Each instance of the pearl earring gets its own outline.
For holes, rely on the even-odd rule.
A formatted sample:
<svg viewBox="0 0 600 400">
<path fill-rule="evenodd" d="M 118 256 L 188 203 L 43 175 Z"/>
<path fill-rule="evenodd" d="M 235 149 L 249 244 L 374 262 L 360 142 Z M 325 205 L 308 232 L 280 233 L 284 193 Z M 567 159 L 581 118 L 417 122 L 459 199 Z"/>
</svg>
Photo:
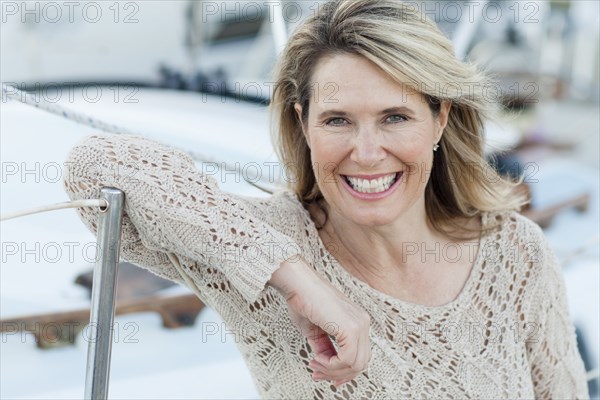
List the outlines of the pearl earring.
<svg viewBox="0 0 600 400">
<path fill-rule="evenodd" d="M 437 151 L 439 147 L 439 144 L 435 144 L 433 148 L 433 151 Z"/>
</svg>

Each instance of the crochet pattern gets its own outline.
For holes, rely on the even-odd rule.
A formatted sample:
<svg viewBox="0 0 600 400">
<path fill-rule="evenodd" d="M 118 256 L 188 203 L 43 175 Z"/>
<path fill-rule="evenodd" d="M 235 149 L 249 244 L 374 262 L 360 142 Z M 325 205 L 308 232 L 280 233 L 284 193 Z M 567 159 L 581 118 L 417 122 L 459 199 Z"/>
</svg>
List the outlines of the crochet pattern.
<svg viewBox="0 0 600 400">
<path fill-rule="evenodd" d="M 458 297 L 443 306 L 426 306 L 403 301 L 378 291 L 345 270 L 322 242 L 308 212 L 290 190 L 282 190 L 265 199 L 228 194 L 220 190 L 214 178 L 202 175 L 186 152 L 143 137 L 126 135 L 90 135 L 80 142 L 69 151 L 64 187 L 71 200 L 98 198 L 102 187 L 115 187 L 124 191 L 126 198 L 121 257 L 163 277 L 186 284 L 165 253 L 175 253 L 183 269 L 199 290 L 200 299 L 219 313 L 248 365 L 259 393 L 265 399 L 393 399 L 409 398 L 494 399 L 502 398 L 589 399 L 583 362 L 577 350 L 575 332 L 568 313 L 565 287 L 558 262 L 539 226 L 515 212 L 485 212 L 481 224 L 499 226 L 480 238 L 471 273 Z M 371 315 L 372 356 L 368 369 L 337 389 L 328 381 L 313 382 L 308 364 L 312 357 L 310 346 L 290 320 L 285 300 L 275 288 L 265 285 L 282 261 L 300 254 L 315 271 Z M 80 207 L 77 212 L 86 226 L 96 234 L 98 210 Z"/>
</svg>

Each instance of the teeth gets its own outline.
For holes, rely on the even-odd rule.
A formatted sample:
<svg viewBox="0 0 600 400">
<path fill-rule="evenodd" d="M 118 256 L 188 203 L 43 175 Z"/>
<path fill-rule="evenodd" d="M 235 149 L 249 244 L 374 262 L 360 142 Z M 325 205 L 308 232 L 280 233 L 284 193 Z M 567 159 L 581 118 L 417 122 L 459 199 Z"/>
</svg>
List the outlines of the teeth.
<svg viewBox="0 0 600 400">
<path fill-rule="evenodd" d="M 371 180 L 368 180 L 346 176 L 347 180 L 351 185 L 356 192 L 367 193 L 377 193 L 382 192 L 388 189 L 395 182 L 396 174 L 392 174 Z"/>
</svg>

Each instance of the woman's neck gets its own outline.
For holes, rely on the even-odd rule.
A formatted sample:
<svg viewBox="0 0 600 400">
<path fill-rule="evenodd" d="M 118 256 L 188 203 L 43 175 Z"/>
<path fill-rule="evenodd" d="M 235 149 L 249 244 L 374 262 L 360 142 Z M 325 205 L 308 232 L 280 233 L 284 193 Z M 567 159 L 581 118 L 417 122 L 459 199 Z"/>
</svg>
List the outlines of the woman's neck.
<svg viewBox="0 0 600 400">
<path fill-rule="evenodd" d="M 438 257 L 440 248 L 447 242 L 446 238 L 439 234 L 428 224 L 424 208 L 420 210 L 411 210 L 403 218 L 385 226 L 361 226 L 337 214 L 333 210 L 329 210 L 326 223 L 320 231 L 321 238 L 332 254 L 346 269 L 368 282 L 386 279 L 392 276 L 404 276 L 422 273 L 423 264 L 432 265 Z"/>
<path fill-rule="evenodd" d="M 410 212 L 408 217 L 398 220 L 393 226 L 363 227 L 341 217 L 329 210 L 326 222 L 319 234 L 323 242 L 342 267 L 354 276 L 378 290 L 398 299 L 428 306 L 437 306 L 445 304 L 455 299 L 461 291 L 470 275 L 480 244 L 479 240 L 456 241 L 436 232 L 426 221 L 425 213 Z M 323 210 L 314 205 L 311 212 L 314 220 L 322 221 L 324 217 Z M 480 222 L 473 219 L 464 221 L 464 226 L 476 230 L 481 228 Z"/>
</svg>

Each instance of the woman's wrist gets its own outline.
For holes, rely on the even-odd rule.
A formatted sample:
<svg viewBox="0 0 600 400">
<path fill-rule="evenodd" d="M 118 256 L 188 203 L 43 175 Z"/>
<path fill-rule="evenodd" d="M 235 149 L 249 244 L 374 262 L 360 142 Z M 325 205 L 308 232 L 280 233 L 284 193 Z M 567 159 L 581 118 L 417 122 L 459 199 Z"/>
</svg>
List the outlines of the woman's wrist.
<svg viewBox="0 0 600 400">
<path fill-rule="evenodd" d="M 268 284 L 276 289 L 287 299 L 297 292 L 300 284 L 306 284 L 306 277 L 310 275 L 312 272 L 306 263 L 301 258 L 297 257 L 296 258 L 288 260 L 282 262 L 280 267 L 272 274 L 271 278 L 268 282 Z"/>
</svg>

